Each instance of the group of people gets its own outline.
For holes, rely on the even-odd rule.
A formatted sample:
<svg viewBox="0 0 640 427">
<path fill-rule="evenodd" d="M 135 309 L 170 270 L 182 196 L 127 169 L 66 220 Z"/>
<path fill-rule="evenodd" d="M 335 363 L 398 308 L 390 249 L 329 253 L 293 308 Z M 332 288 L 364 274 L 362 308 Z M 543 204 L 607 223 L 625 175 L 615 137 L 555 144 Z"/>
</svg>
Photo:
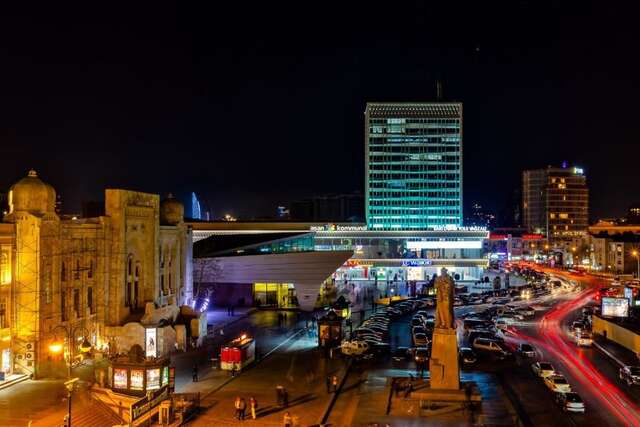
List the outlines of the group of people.
<svg viewBox="0 0 640 427">
<path fill-rule="evenodd" d="M 235 411 L 235 418 L 240 421 L 244 421 L 246 415 L 247 403 L 243 397 L 237 396 L 234 403 Z M 257 415 L 258 403 L 256 399 L 252 396 L 249 400 L 249 408 L 251 417 L 253 420 L 257 419 Z"/>
</svg>

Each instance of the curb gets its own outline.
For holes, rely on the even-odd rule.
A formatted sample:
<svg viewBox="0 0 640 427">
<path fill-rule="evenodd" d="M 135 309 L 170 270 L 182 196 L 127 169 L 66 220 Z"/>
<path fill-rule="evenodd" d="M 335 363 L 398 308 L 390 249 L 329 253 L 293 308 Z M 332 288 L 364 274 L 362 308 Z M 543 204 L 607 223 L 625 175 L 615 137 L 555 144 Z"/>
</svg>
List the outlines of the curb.
<svg viewBox="0 0 640 427">
<path fill-rule="evenodd" d="M 623 367 L 627 365 L 623 363 L 610 352 L 603 347 L 598 343 L 595 341 L 593 341 L 593 346 L 595 347 L 602 353 L 613 361 L 618 365 L 621 367 Z"/>
<path fill-rule="evenodd" d="M 331 411 L 335 403 L 342 388 L 345 383 L 350 371 L 352 364 L 353 359 L 349 359 L 346 366 L 345 371 L 338 386 L 336 391 L 332 395 L 330 401 L 328 402 L 318 423 L 318 425 L 324 425 L 328 419 Z"/>
<path fill-rule="evenodd" d="M 3 383 L 5 384 L 0 385 L 0 390 L 1 390 L 5 389 L 14 385 L 25 381 L 29 379 L 29 376 L 25 375 L 23 375 L 23 376 L 10 381 Z"/>
</svg>

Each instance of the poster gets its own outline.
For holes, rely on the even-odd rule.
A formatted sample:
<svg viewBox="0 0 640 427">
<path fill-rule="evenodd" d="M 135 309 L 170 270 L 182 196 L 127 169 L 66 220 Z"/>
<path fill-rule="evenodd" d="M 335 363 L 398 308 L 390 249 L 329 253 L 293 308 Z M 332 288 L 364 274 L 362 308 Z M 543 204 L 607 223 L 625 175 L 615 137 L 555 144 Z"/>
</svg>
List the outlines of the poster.
<svg viewBox="0 0 640 427">
<path fill-rule="evenodd" d="M 143 390 L 144 388 L 144 370 L 138 369 L 132 369 L 131 372 L 131 382 L 130 389 L 133 390 Z"/>
<path fill-rule="evenodd" d="M 128 387 L 127 374 L 127 369 L 114 369 L 113 380 L 114 388 L 123 389 L 127 389 Z"/>
<path fill-rule="evenodd" d="M 423 272 L 423 268 L 421 267 L 407 267 L 407 280 L 412 281 L 421 281 L 424 279 Z"/>
<path fill-rule="evenodd" d="M 151 369 L 147 370 L 147 384 L 146 389 L 148 390 L 152 390 L 159 389 L 160 387 L 160 368 L 156 368 L 158 369 Z"/>
<path fill-rule="evenodd" d="M 153 358 L 157 357 L 157 330 L 154 328 L 149 328 L 145 330 L 146 334 L 145 333 L 146 340 L 145 338 L 146 348 L 146 357 L 149 357 Z"/>
</svg>

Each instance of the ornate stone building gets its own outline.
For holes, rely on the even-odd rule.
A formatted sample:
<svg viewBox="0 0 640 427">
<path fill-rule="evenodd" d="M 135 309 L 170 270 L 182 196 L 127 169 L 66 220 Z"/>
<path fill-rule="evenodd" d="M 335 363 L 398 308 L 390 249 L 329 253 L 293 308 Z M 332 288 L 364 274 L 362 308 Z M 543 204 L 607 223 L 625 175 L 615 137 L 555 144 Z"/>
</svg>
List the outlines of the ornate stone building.
<svg viewBox="0 0 640 427">
<path fill-rule="evenodd" d="M 114 337 L 105 336 L 106 327 L 139 321 L 146 311 L 171 305 L 189 304 L 192 296 L 191 261 L 191 229 L 183 223 L 183 206 L 172 198 L 160 202 L 158 195 L 115 189 L 105 190 L 105 215 L 91 218 L 61 218 L 55 211 L 56 191 L 39 178 L 34 170 L 29 175 L 12 186 L 9 193 L 9 211 L 0 224 L 0 371 L 32 374 L 37 377 L 49 376 L 55 368 L 58 372 L 66 357 L 75 355 L 86 339 L 96 349 L 105 348 Z M 65 355 L 54 355 L 48 350 L 54 341 L 65 341 Z"/>
</svg>

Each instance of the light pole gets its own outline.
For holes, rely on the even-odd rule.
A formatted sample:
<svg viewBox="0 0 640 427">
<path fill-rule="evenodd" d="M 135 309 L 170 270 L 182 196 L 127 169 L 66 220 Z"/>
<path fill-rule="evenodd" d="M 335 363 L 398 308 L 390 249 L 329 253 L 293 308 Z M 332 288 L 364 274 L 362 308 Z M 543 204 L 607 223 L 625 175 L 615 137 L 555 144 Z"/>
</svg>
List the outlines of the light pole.
<svg viewBox="0 0 640 427">
<path fill-rule="evenodd" d="M 55 334 L 57 330 L 61 330 L 65 332 L 67 343 L 67 379 L 69 380 L 64 383 L 67 389 L 68 405 L 68 412 L 65 418 L 66 420 L 65 427 L 71 427 L 71 402 L 74 385 L 80 378 L 71 378 L 73 358 L 73 349 L 75 345 L 75 337 L 79 329 L 83 329 L 83 341 L 80 346 L 80 351 L 86 353 L 90 351 L 92 347 L 90 343 L 87 339 L 88 332 L 85 328 L 80 326 L 73 328 L 63 325 L 58 325 L 53 329 L 53 333 Z M 50 352 L 54 354 L 60 354 L 64 349 L 64 344 L 56 340 L 54 336 L 54 342 L 49 347 Z"/>
<path fill-rule="evenodd" d="M 637 250 L 633 250 L 632 253 L 632 255 L 636 258 L 637 262 L 637 271 L 636 278 L 640 280 L 640 255 Z"/>
</svg>

